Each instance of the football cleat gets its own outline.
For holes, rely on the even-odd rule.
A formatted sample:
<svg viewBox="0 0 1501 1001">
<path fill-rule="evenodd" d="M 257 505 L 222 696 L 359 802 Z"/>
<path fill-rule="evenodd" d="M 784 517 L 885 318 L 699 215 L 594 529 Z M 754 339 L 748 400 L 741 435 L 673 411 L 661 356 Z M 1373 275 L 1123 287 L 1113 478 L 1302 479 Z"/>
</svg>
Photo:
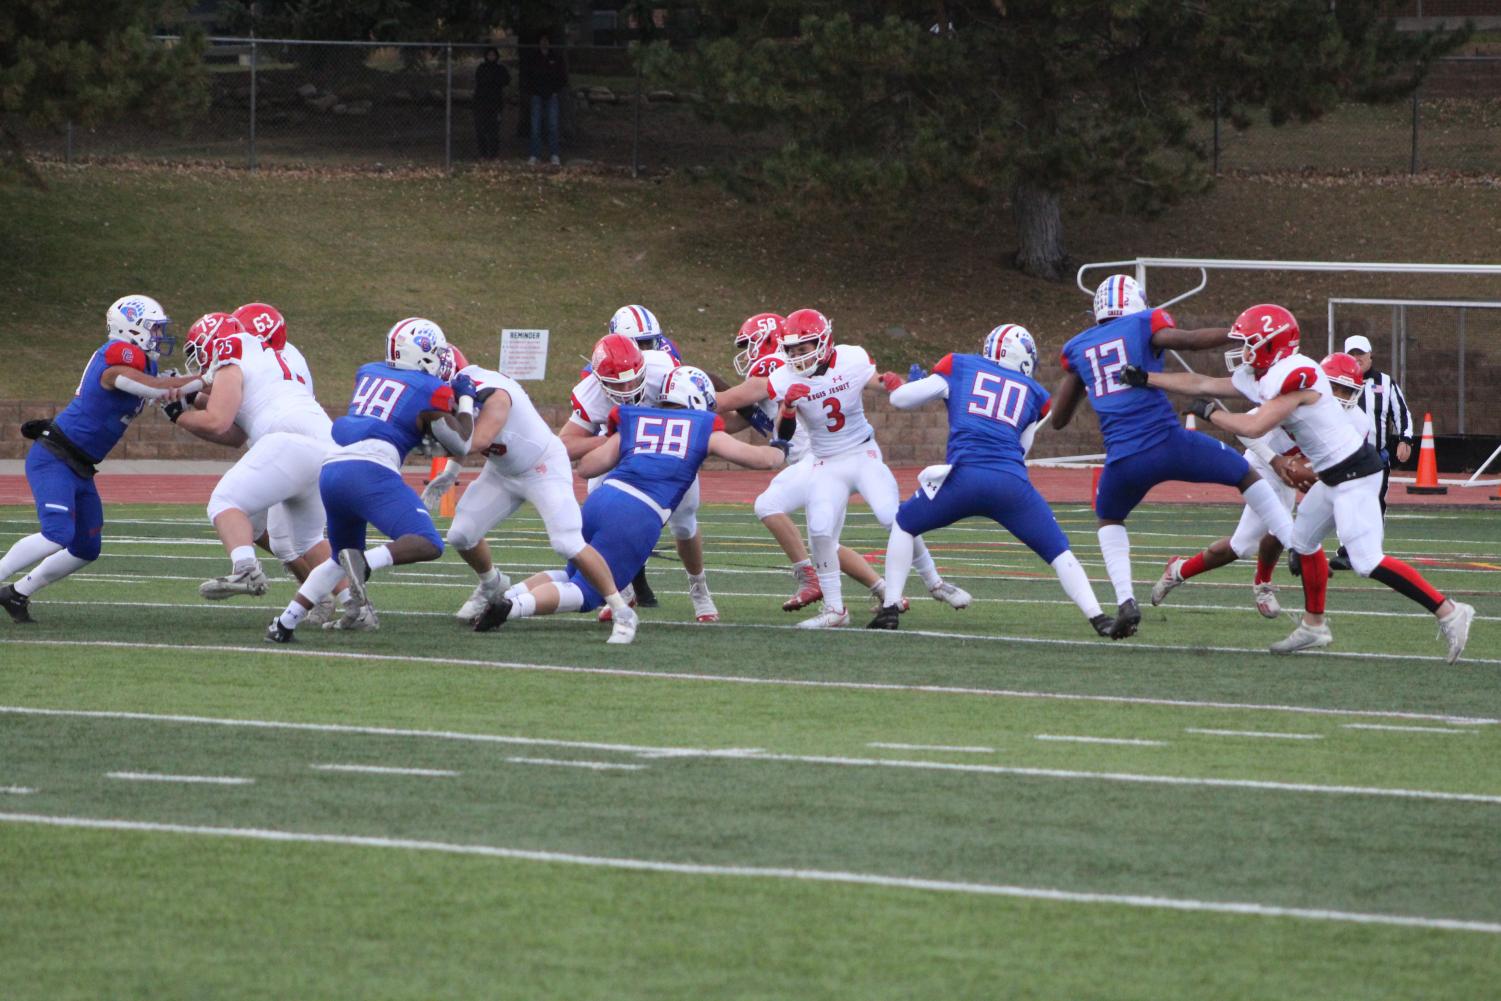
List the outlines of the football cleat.
<svg viewBox="0 0 1501 1001">
<path fill-rule="evenodd" d="M 848 625 L 851 620 L 849 612 L 845 609 L 830 609 L 826 607 L 822 612 L 811 618 L 800 621 L 797 625 L 798 628 L 809 629 L 821 629 L 842 627 Z"/>
<path fill-rule="evenodd" d="M 1129 598 L 1119 605 L 1116 618 L 1109 634 L 1112 639 L 1121 639 L 1136 635 L 1141 619 L 1141 614 L 1137 603 L 1134 598 Z"/>
<path fill-rule="evenodd" d="M 634 608 L 638 607 L 634 583 L 621 590 L 621 595 L 629 607 Z M 600 610 L 597 616 L 597 621 L 607 623 L 612 621 L 612 611 L 609 605 L 604 605 Z"/>
<path fill-rule="evenodd" d="M 221 600 L 240 595 L 263 596 L 269 591 L 269 583 L 258 561 L 257 562 L 230 574 L 205 581 L 199 587 L 200 597 L 209 600 Z"/>
<path fill-rule="evenodd" d="M 794 568 L 793 573 L 798 585 L 798 591 L 781 605 L 782 609 L 788 612 L 799 610 L 822 599 L 822 591 L 815 569 L 810 564 L 799 568 Z"/>
<path fill-rule="evenodd" d="M 1097 634 L 1102 637 L 1111 637 L 1114 628 L 1115 620 L 1106 614 L 1102 613 L 1089 619 L 1089 623 Z"/>
<path fill-rule="evenodd" d="M 1269 619 L 1275 619 L 1280 617 L 1282 610 L 1276 596 L 1276 588 L 1274 584 L 1267 582 L 1253 585 L 1254 600 L 1258 611 L 1261 615 Z"/>
<path fill-rule="evenodd" d="M 1332 643 L 1332 632 L 1327 624 L 1316 626 L 1310 626 L 1300 621 L 1294 631 L 1285 639 L 1272 644 L 1268 649 L 1275 654 L 1288 654 L 1302 650 L 1325 647 Z"/>
<path fill-rule="evenodd" d="M 0 588 L 0 607 L 3 607 L 13 621 L 18 624 L 26 624 L 35 622 L 29 614 L 29 596 L 24 596 L 18 593 L 12 585 L 7 584 Z"/>
<path fill-rule="evenodd" d="M 488 582 L 481 581 L 476 586 L 468 599 L 454 615 L 455 619 L 471 624 L 484 610 L 487 604 L 500 598 L 510 586 L 510 580 L 505 574 L 498 574 L 496 578 Z"/>
<path fill-rule="evenodd" d="M 896 605 L 888 606 L 882 605 L 865 628 L 871 629 L 898 630 L 901 611 Z"/>
<path fill-rule="evenodd" d="M 716 606 L 710 593 L 706 580 L 701 579 L 696 581 L 690 579 L 689 597 L 692 603 L 696 619 L 699 623 L 709 623 L 718 622 L 720 617 Z"/>
<path fill-rule="evenodd" d="M 1453 664 L 1458 660 L 1466 645 L 1471 624 L 1476 613 L 1472 605 L 1454 601 L 1454 608 L 1450 615 L 1438 620 L 1439 637 L 1446 640 L 1448 644 L 1446 660 L 1449 664 Z"/>
<path fill-rule="evenodd" d="M 288 628 L 282 624 L 279 614 L 271 620 L 266 631 L 265 638 L 267 642 L 285 644 L 295 642 L 295 630 Z"/>
<path fill-rule="evenodd" d="M 1154 584 L 1151 594 L 1151 605 L 1156 606 L 1162 604 L 1168 593 L 1185 582 L 1181 574 L 1182 565 L 1187 561 L 1181 557 L 1174 557 L 1168 563 L 1161 578 Z"/>
<path fill-rule="evenodd" d="M 1328 558 L 1328 565 L 1330 572 L 1341 571 L 1352 571 L 1353 569 L 1347 552 L 1344 547 L 1340 547 L 1332 558 Z"/>
<path fill-rule="evenodd" d="M 346 605 L 361 605 L 368 604 L 368 594 L 365 585 L 372 573 L 362 549 L 349 548 L 339 551 L 338 558 L 340 565 L 344 568 L 349 587 Z"/>
<path fill-rule="evenodd" d="M 1289 550 L 1287 556 L 1288 571 L 1293 577 L 1301 577 L 1301 559 L 1297 551 Z"/>
<path fill-rule="evenodd" d="M 309 612 L 305 620 L 312 626 L 317 626 L 321 627 L 339 617 L 341 613 L 332 595 L 327 595 L 316 604 Z"/>
<path fill-rule="evenodd" d="M 633 594 L 637 607 L 644 608 L 658 608 L 659 602 L 647 579 L 644 568 L 634 577 L 632 582 Z"/>
<path fill-rule="evenodd" d="M 487 603 L 482 611 L 473 621 L 473 630 L 479 632 L 491 631 L 498 628 L 506 622 L 513 607 L 511 600 L 502 597 L 495 601 Z"/>
<path fill-rule="evenodd" d="M 611 635 L 607 638 L 607 643 L 620 645 L 633 643 L 639 624 L 639 617 L 633 609 L 627 608 L 625 613 L 613 618 Z"/>
<path fill-rule="evenodd" d="M 344 615 L 335 621 L 323 623 L 324 630 L 356 631 L 376 631 L 379 627 L 378 615 L 373 607 L 368 602 L 361 604 L 352 603 L 347 606 Z"/>
<path fill-rule="evenodd" d="M 878 579 L 870 589 L 872 598 L 871 611 L 878 612 L 885 604 L 885 579 Z M 897 607 L 899 613 L 906 613 L 910 608 L 910 600 L 904 596 Z"/>
<path fill-rule="evenodd" d="M 946 604 L 957 611 L 968 607 L 972 601 L 972 596 L 966 591 L 946 581 L 941 581 L 938 585 L 929 589 L 929 594 L 936 600 Z"/>
</svg>

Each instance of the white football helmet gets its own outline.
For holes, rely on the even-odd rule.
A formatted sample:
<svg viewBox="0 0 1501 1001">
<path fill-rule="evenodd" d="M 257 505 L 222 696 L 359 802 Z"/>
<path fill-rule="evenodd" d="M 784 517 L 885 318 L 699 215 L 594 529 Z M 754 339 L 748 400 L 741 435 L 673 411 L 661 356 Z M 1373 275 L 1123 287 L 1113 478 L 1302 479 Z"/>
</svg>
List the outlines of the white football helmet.
<svg viewBox="0 0 1501 1001">
<path fill-rule="evenodd" d="M 643 350 L 657 349 L 663 336 L 659 321 L 652 311 L 641 305 L 628 305 L 616 310 L 609 323 L 608 333 L 625 335 L 635 340 Z"/>
<path fill-rule="evenodd" d="M 1094 298 L 1094 312 L 1097 323 L 1145 310 L 1148 306 L 1137 282 L 1128 275 L 1111 275 L 1097 287 Z"/>
<path fill-rule="evenodd" d="M 386 363 L 395 368 L 422 371 L 437 377 L 443 367 L 447 344 L 444 333 L 438 325 L 429 320 L 418 317 L 410 317 L 397 322 L 387 334 Z"/>
<path fill-rule="evenodd" d="M 706 411 L 713 411 L 717 405 L 712 381 L 706 372 L 696 367 L 683 365 L 672 369 L 665 380 L 659 399 L 659 405 Z"/>
<path fill-rule="evenodd" d="M 106 312 L 108 339 L 128 342 L 142 349 L 152 359 L 171 354 L 175 346 L 175 338 L 167 334 L 170 321 L 160 304 L 153 298 L 143 295 L 128 295 L 115 301 Z"/>
<path fill-rule="evenodd" d="M 1038 353 L 1034 338 L 1026 328 L 1016 324 L 1003 324 L 994 328 L 985 339 L 982 350 L 983 356 L 1003 367 L 1017 371 L 1026 376 L 1031 376 L 1037 363 Z"/>
</svg>

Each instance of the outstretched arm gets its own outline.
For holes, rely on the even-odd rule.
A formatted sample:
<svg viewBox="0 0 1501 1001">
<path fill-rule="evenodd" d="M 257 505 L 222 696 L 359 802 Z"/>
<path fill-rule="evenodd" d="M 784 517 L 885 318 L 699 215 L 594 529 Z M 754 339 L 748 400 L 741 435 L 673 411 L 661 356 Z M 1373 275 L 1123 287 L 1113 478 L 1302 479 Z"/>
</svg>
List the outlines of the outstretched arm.
<svg viewBox="0 0 1501 1001">
<path fill-rule="evenodd" d="M 1151 340 L 1152 347 L 1159 350 L 1207 350 L 1227 346 L 1230 342 L 1228 327 L 1201 328 L 1190 330 L 1182 330 L 1172 327 L 1164 327 L 1153 334 Z"/>
<path fill-rule="evenodd" d="M 729 414 L 751 405 L 758 403 L 768 398 L 768 379 L 764 377 L 752 377 L 738 385 L 717 393 L 716 410 L 722 414 Z"/>
<path fill-rule="evenodd" d="M 781 468 L 785 461 L 785 453 L 782 449 L 767 445 L 753 445 L 737 440 L 724 431 L 716 431 L 710 436 L 709 449 L 710 453 L 747 468 L 765 470 Z"/>
<path fill-rule="evenodd" d="M 180 397 L 184 391 L 193 392 L 203 388 L 204 381 L 196 376 L 154 376 L 127 365 L 111 365 L 101 373 L 100 382 L 105 389 L 117 389 L 147 400 L 170 402 Z"/>
<path fill-rule="evenodd" d="M 594 426 L 581 423 L 582 419 L 574 414 L 559 432 L 559 437 L 565 447 L 570 461 L 576 461 L 602 446 L 607 440 L 594 431 Z"/>
<path fill-rule="evenodd" d="M 1315 390 L 1302 390 L 1282 395 L 1254 411 L 1245 413 L 1234 413 L 1221 409 L 1212 410 L 1206 418 L 1211 425 L 1234 434 L 1245 437 L 1260 437 L 1282 422 L 1300 405 L 1316 403 L 1318 396 Z"/>
<path fill-rule="evenodd" d="M 175 423 L 202 439 L 223 444 L 233 444 L 225 438 L 233 430 L 238 430 L 234 422 L 243 398 L 243 375 L 239 365 L 225 365 L 216 373 L 214 392 L 208 395 L 208 404 L 202 409 L 175 410 L 175 405 L 163 409 L 170 418 L 176 412 Z M 243 433 L 238 437 L 244 441 Z"/>
<path fill-rule="evenodd" d="M 918 407 L 932 400 L 946 398 L 948 391 L 948 381 L 942 375 L 934 373 L 914 382 L 909 382 L 892 390 L 890 394 L 891 403 L 899 409 L 910 409 Z"/>
<path fill-rule="evenodd" d="M 618 435 L 613 434 L 601 439 L 599 443 L 579 459 L 576 469 L 579 476 L 588 479 L 602 475 L 615 467 L 620 460 L 620 439 Z"/>
<path fill-rule="evenodd" d="M 1242 395 L 1229 377 L 1211 377 L 1196 373 L 1182 372 L 1167 373 L 1163 372 L 1143 372 L 1145 379 L 1145 385 L 1171 392 L 1187 395 L 1227 398 L 1237 398 Z M 1127 382 L 1132 385 L 1141 385 L 1128 375 Z"/>
</svg>

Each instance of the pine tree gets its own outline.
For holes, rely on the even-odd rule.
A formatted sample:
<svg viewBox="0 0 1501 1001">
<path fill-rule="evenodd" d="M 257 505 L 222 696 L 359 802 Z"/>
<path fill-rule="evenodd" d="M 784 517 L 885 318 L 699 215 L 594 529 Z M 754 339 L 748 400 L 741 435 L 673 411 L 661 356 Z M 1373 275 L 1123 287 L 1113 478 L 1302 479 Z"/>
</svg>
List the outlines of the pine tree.
<svg viewBox="0 0 1501 1001">
<path fill-rule="evenodd" d="M 1413 91 L 1433 61 L 1465 41 L 1467 31 L 1398 34 L 1389 2 L 1317 0 L 948 0 L 836 3 L 780 0 L 720 0 L 702 5 L 710 34 L 683 51 L 655 44 L 643 56 L 652 76 L 700 95 L 699 114 L 737 129 L 775 129 L 789 138 L 773 155 L 742 165 L 741 183 L 850 199 L 895 199 L 919 190 L 948 190 L 973 199 L 1009 201 L 1017 228 L 1017 265 L 1028 274 L 1058 279 L 1066 263 L 1061 207 L 1064 196 L 1083 196 L 1108 209 L 1150 214 L 1208 186 L 1213 179 L 1192 126 L 1215 107 L 1236 127 L 1247 128 L 1258 111 L 1273 124 L 1314 120 L 1346 100 L 1394 100 Z"/>
</svg>

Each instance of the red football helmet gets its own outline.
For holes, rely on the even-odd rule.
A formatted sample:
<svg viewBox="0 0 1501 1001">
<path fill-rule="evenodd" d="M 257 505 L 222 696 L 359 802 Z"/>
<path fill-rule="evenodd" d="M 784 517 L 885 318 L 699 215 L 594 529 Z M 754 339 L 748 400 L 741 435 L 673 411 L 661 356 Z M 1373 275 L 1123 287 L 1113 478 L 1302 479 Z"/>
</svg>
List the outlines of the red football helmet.
<svg viewBox="0 0 1501 1001">
<path fill-rule="evenodd" d="M 186 336 L 184 348 L 185 369 L 191 374 L 200 374 L 208 365 L 212 357 L 214 341 L 237 334 L 245 333 L 244 327 L 234 315 L 221 312 L 211 312 L 203 315 L 191 325 Z"/>
<path fill-rule="evenodd" d="M 1338 352 L 1329 355 L 1321 361 L 1320 365 L 1334 387 L 1336 387 L 1335 394 L 1341 405 L 1348 409 L 1356 405 L 1364 380 L 1359 362 L 1348 353 Z M 1349 391 L 1349 397 L 1339 394 L 1338 387 Z"/>
<path fill-rule="evenodd" d="M 756 361 L 778 350 L 785 328 L 785 319 L 777 313 L 763 312 L 750 317 L 743 322 L 735 338 L 736 355 L 733 360 L 734 369 L 742 378 L 746 377 Z"/>
<path fill-rule="evenodd" d="M 1226 364 L 1232 371 L 1242 364 L 1250 364 L 1256 372 L 1263 373 L 1278 361 L 1297 352 L 1300 344 L 1300 332 L 1295 316 L 1285 308 L 1274 304 L 1260 304 L 1243 311 L 1236 320 L 1229 333 L 1231 339 L 1243 342 L 1241 347 L 1226 352 Z"/>
<path fill-rule="evenodd" d="M 246 331 L 274 350 L 279 350 L 285 346 L 287 340 L 285 320 L 280 312 L 274 307 L 264 303 L 254 302 L 240 306 L 234 313 Z"/>
<path fill-rule="evenodd" d="M 610 402 L 620 405 L 638 404 L 644 399 L 646 371 L 644 355 L 635 340 L 625 334 L 608 334 L 597 342 L 591 355 L 592 371 Z"/>
<path fill-rule="evenodd" d="M 832 352 L 832 325 L 825 315 L 815 309 L 805 308 L 794 311 L 786 317 L 784 333 L 781 338 L 781 348 L 792 368 L 800 374 L 810 373 L 827 362 Z"/>
</svg>

